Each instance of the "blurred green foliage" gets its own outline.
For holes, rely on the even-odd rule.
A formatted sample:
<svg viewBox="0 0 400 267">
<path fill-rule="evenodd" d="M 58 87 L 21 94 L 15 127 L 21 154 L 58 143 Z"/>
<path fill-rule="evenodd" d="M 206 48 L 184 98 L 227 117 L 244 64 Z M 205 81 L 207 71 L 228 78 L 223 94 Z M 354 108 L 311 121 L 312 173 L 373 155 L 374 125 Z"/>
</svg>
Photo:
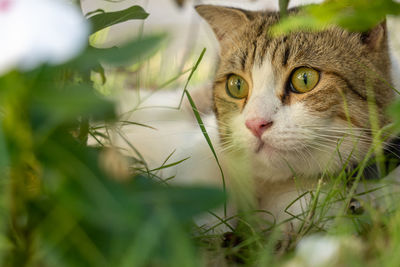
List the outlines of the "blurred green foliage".
<svg viewBox="0 0 400 267">
<path fill-rule="evenodd" d="M 93 12 L 86 14 L 92 16 L 88 19 L 92 26 L 92 34 L 107 27 L 120 23 L 130 20 L 137 19 L 146 19 L 149 14 L 145 12 L 143 8 L 139 6 L 133 6 L 123 10 L 115 12 L 104 12 L 104 10 L 99 9 Z"/>
<path fill-rule="evenodd" d="M 387 15 L 396 15 L 400 14 L 400 3 L 393 0 L 327 0 L 320 4 L 308 5 L 304 6 L 298 16 L 287 17 L 271 29 L 272 34 L 278 35 L 297 30 L 320 30 L 330 25 L 338 25 L 349 30 L 363 32 L 368 30 L 375 26 L 386 18 Z M 279 0 L 281 8 L 287 6 L 289 1 L 285 0 Z"/>
<path fill-rule="evenodd" d="M 131 173 L 123 179 L 104 168 L 104 159 L 109 150 L 104 147 L 87 147 L 90 124 L 111 123 L 117 119 L 114 103 L 106 99 L 93 89 L 90 72 L 102 70 L 100 62 L 117 66 L 134 63 L 139 64 L 157 51 L 166 35 L 142 36 L 118 48 L 100 49 L 89 46 L 80 56 L 61 66 L 42 66 L 30 72 L 12 71 L 0 78 L 0 170 L 1 174 L 0 227 L 0 266 L 147 266 L 151 265 L 174 266 L 199 266 L 200 259 L 191 239 L 192 217 L 222 204 L 224 196 L 221 190 L 211 188 L 191 187 L 171 187 L 159 183 L 148 171 L 140 174 Z M 148 14 L 140 7 L 134 6 L 118 12 L 97 14 L 90 18 L 94 32 L 120 22 L 132 19 L 145 19 Z"/>
</svg>

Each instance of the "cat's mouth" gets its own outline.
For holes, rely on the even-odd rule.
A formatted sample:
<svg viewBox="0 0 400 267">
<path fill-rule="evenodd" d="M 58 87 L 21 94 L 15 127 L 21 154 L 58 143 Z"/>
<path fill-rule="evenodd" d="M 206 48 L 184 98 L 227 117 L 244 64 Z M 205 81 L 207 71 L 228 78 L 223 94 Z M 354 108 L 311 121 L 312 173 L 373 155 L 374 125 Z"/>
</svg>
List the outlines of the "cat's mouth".
<svg viewBox="0 0 400 267">
<path fill-rule="evenodd" d="M 258 144 L 256 148 L 256 152 L 255 150 L 256 154 L 260 153 L 261 149 L 263 149 L 264 145 L 264 142 L 262 142 Z"/>
<path fill-rule="evenodd" d="M 266 141 L 262 140 L 258 140 L 256 144 L 253 148 L 254 153 L 259 155 L 262 154 L 270 155 L 273 154 L 285 155 L 287 153 L 291 153 L 292 150 L 290 150 L 271 144 L 271 142 Z M 300 150 L 298 147 L 297 151 Z"/>
<path fill-rule="evenodd" d="M 255 153 L 258 154 L 263 151 L 267 153 L 270 153 L 274 151 L 278 150 L 278 149 L 261 140 L 259 140 L 258 144 L 256 146 Z"/>
<path fill-rule="evenodd" d="M 264 142 L 260 141 L 255 150 L 255 153 L 258 154 L 263 148 L 265 144 Z"/>
</svg>

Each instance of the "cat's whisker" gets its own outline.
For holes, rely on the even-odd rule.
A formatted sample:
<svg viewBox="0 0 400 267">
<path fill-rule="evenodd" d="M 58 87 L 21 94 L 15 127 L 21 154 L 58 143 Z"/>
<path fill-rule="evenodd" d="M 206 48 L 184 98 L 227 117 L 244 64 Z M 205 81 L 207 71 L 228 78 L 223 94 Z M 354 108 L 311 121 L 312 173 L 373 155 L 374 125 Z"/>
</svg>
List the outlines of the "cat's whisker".
<svg viewBox="0 0 400 267">
<path fill-rule="evenodd" d="M 314 149 L 318 150 L 323 153 L 326 154 L 330 154 L 330 160 L 326 162 L 327 165 L 322 168 L 322 167 L 319 163 L 320 170 L 323 171 L 327 169 L 328 168 L 328 164 L 330 165 L 338 161 L 337 153 L 339 153 L 339 151 L 335 149 L 325 149 L 327 150 L 322 149 L 316 145 L 311 145 L 310 147 Z M 351 157 L 352 158 L 354 158 L 353 154 Z M 316 160 L 317 164 L 318 163 L 320 162 Z M 335 159 L 336 157 L 336 161 Z M 333 161 L 332 163 L 332 159 Z M 311 154 L 312 156 L 312 153 Z"/>
<path fill-rule="evenodd" d="M 335 141 L 337 141 L 341 139 L 345 139 L 352 138 L 355 140 L 360 140 L 371 143 L 372 142 L 371 138 L 364 136 L 360 134 L 352 134 L 347 132 L 343 132 L 342 131 L 343 135 L 338 135 L 339 132 L 335 132 L 335 134 L 324 133 L 318 132 L 312 132 L 306 131 L 308 132 L 299 132 L 300 135 L 300 133 L 302 134 L 312 136 L 325 137 L 331 139 L 335 139 Z"/>
<path fill-rule="evenodd" d="M 305 156 L 305 151 L 307 151 L 306 149 L 302 150 L 296 149 L 295 151 L 303 158 L 306 164 L 308 164 L 310 169 L 313 167 L 310 160 L 309 161 L 309 156 L 308 158 L 306 154 Z"/>
<path fill-rule="evenodd" d="M 327 145 L 324 143 L 315 142 L 314 144 L 310 145 L 308 145 L 308 147 L 313 148 L 315 150 L 317 150 L 323 153 L 332 153 L 336 150 L 331 148 L 333 147 L 328 145 Z"/>
<path fill-rule="evenodd" d="M 307 151 L 310 156 L 314 161 L 315 162 L 316 162 L 321 172 L 322 171 L 326 168 L 324 168 L 322 167 L 320 161 L 315 158 L 314 153 L 313 154 L 311 150 L 310 152 L 310 148 L 306 148 L 305 150 Z M 315 149 L 319 150 L 324 153 L 328 153 L 330 152 L 324 151 L 324 150 L 317 147 Z"/>
<path fill-rule="evenodd" d="M 376 134 L 383 135 L 382 138 L 389 138 L 391 137 L 394 138 L 398 136 L 395 134 L 386 132 L 382 133 L 381 130 L 373 130 L 369 128 L 355 128 L 335 127 L 316 127 L 308 126 L 310 127 L 304 126 L 310 129 L 317 130 L 323 132 L 333 132 L 351 134 L 356 134 L 355 131 L 360 135 L 364 133 L 364 132 Z"/>
<path fill-rule="evenodd" d="M 326 167 L 321 166 L 321 165 L 320 161 L 316 159 L 314 153 L 313 154 L 311 150 L 310 152 L 310 148 L 306 148 L 305 151 L 307 151 L 310 156 L 314 162 L 318 165 L 319 170 L 322 172 Z M 324 153 L 330 153 L 327 151 L 323 152 L 325 151 L 322 149 L 320 149 L 317 147 L 314 149 L 319 149 L 320 151 Z"/>
<path fill-rule="evenodd" d="M 326 140 L 328 142 L 336 142 L 336 143 L 341 140 L 349 140 L 350 137 L 351 138 L 350 140 L 357 144 L 361 144 L 370 145 L 374 144 L 373 140 L 369 139 L 370 138 L 365 138 L 357 136 L 350 136 L 347 138 L 348 136 L 341 136 L 343 137 L 337 136 L 332 136 L 330 137 L 337 140 L 330 140 L 328 137 L 323 140 Z M 389 147 L 394 145 L 393 144 L 389 142 L 383 141 L 379 142 L 381 144 L 385 147 Z M 315 136 L 319 136 L 321 135 L 317 135 Z"/>
<path fill-rule="evenodd" d="M 335 151 L 331 149 L 333 148 L 332 147 L 324 145 L 324 143 L 322 147 L 321 148 L 321 144 L 317 143 L 312 143 L 314 144 L 307 144 L 306 148 L 304 149 L 310 148 L 315 149 L 323 153 L 328 153 L 326 152 Z"/>
<path fill-rule="evenodd" d="M 224 142 L 226 143 L 221 143 L 220 148 L 218 148 L 220 152 L 221 151 L 222 151 L 229 148 L 234 147 L 234 144 L 230 142 Z"/>
<path fill-rule="evenodd" d="M 312 125 L 301 125 L 308 128 L 331 129 L 334 130 L 359 130 L 371 132 L 381 132 L 383 128 L 379 129 L 374 129 L 366 127 L 347 127 L 329 126 L 328 127 L 325 125 L 318 126 Z"/>
<path fill-rule="evenodd" d="M 318 138 L 326 141 L 329 142 L 339 143 L 342 140 L 347 140 L 355 142 L 363 141 L 364 142 L 371 143 L 371 141 L 367 139 L 363 139 L 353 136 L 348 137 L 350 138 L 346 138 L 346 136 L 341 136 L 327 135 L 316 133 L 313 135 Z"/>
<path fill-rule="evenodd" d="M 312 164 L 311 160 L 312 160 L 319 165 L 319 164 L 312 155 L 308 149 L 309 148 L 306 148 L 304 149 L 300 152 L 304 152 L 306 160 L 309 163 L 309 167 L 312 168 Z"/>
</svg>

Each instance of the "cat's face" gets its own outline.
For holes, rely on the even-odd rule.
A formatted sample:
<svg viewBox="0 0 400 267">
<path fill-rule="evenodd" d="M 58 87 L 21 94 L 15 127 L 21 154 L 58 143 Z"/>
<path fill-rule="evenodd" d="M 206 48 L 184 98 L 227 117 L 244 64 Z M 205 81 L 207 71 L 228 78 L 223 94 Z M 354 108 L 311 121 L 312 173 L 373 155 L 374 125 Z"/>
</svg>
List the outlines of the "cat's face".
<svg viewBox="0 0 400 267">
<path fill-rule="evenodd" d="M 214 83 L 214 102 L 222 144 L 230 151 L 247 151 L 257 175 L 271 180 L 284 179 L 293 175 L 293 170 L 298 175 L 315 176 L 327 170 L 338 171 L 348 159 L 351 165 L 362 159 L 369 149 L 372 136 L 371 131 L 371 116 L 378 120 L 380 126 L 388 122 L 383 112 L 393 94 L 391 89 L 382 80 L 390 81 L 390 63 L 387 50 L 386 29 L 384 24 L 378 26 L 366 34 L 353 33 L 334 27 L 321 32 L 299 32 L 274 38 L 267 34 L 268 28 L 279 20 L 279 14 L 275 12 L 251 12 L 215 6 L 200 6 L 196 9 L 211 25 L 220 43 L 220 59 Z M 375 99 L 374 105 L 368 106 L 368 99 Z M 376 114 L 369 115 L 372 109 L 376 109 Z"/>
</svg>

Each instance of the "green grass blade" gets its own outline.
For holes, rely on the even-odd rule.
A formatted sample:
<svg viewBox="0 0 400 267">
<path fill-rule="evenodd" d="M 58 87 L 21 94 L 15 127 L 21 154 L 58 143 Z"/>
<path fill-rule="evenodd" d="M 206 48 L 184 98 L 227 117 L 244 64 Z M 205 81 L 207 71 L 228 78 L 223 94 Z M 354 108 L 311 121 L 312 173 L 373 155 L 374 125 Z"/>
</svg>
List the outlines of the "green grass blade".
<svg viewBox="0 0 400 267">
<path fill-rule="evenodd" d="M 196 106 L 193 99 L 187 89 L 188 84 L 197 68 L 201 61 L 206 51 L 204 48 L 198 60 L 193 68 L 191 73 L 190 74 L 184 89 L 184 94 L 186 94 L 186 96 L 189 102 L 198 124 L 206 140 L 208 145 L 212 152 L 220 171 L 223 185 L 223 191 L 226 196 L 226 185 L 224 173 L 222 169 L 221 165 L 211 140 L 208 134 L 203 122 Z M 226 217 L 227 212 L 227 208 L 226 199 L 224 202 L 224 216 Z M 182 103 L 182 98 L 179 107 L 180 108 Z"/>
</svg>

